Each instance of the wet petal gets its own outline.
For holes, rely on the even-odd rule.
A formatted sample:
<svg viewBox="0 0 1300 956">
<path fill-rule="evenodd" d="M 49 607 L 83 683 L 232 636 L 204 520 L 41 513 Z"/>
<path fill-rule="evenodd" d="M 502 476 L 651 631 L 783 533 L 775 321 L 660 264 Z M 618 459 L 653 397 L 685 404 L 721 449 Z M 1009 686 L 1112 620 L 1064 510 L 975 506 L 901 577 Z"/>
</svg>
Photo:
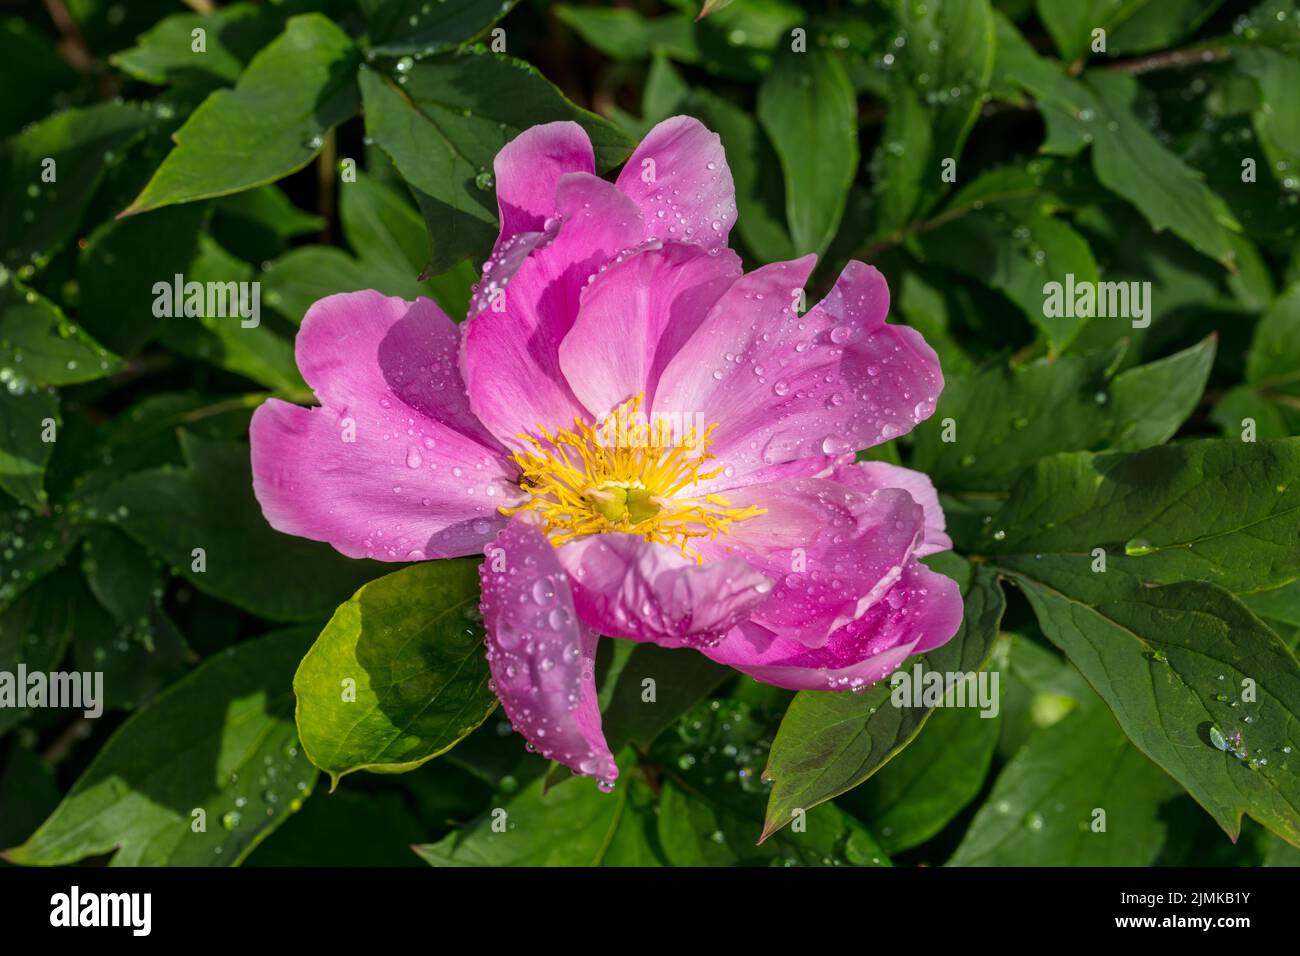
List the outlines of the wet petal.
<svg viewBox="0 0 1300 956">
<path fill-rule="evenodd" d="M 489 665 L 495 690 L 514 727 L 543 757 L 561 762 L 575 772 L 612 784 L 619 772 L 603 735 L 594 679 L 594 663 L 598 635 L 577 616 L 569 583 L 553 548 L 538 529 L 523 518 L 512 519 L 488 548 L 480 573 Z"/>
<path fill-rule="evenodd" d="M 470 319 L 464 330 L 461 363 L 473 411 L 495 437 L 508 446 L 522 449 L 521 432 L 535 432 L 539 424 L 547 427 L 570 426 L 575 417 L 592 418 L 572 392 L 560 369 L 558 347 L 576 318 L 581 290 L 591 276 L 608 260 L 640 241 L 642 222 L 636 207 L 612 185 L 587 174 L 573 173 L 561 177 L 556 204 L 563 221 L 554 240 L 528 254 L 494 305 Z"/>
<path fill-rule="evenodd" d="M 952 542 L 945 530 L 946 520 L 935 487 L 926 474 L 882 461 L 855 462 L 852 456 L 845 456 L 834 465 L 833 479 L 859 492 L 870 493 L 885 488 L 902 488 L 924 509 L 925 521 L 924 541 L 916 553 L 917 557 L 952 549 Z"/>
<path fill-rule="evenodd" d="M 563 174 L 576 172 L 594 174 L 595 169 L 593 148 L 586 133 L 580 125 L 571 121 L 560 121 L 534 126 L 522 132 L 499 152 L 494 161 L 494 176 L 501 223 L 501 232 L 497 245 L 518 233 L 542 231 L 546 220 L 555 215 L 557 186 Z"/>
<path fill-rule="evenodd" d="M 824 644 L 833 630 L 860 616 L 896 583 L 923 537 L 924 512 L 903 489 L 888 488 L 864 495 L 834 481 L 815 478 L 795 478 L 737 488 L 725 496 L 733 507 L 763 507 L 767 512 L 733 525 L 729 534 L 695 545 L 708 561 L 736 555 L 776 582 L 770 596 L 752 615 L 754 621 L 810 647 Z"/>
<path fill-rule="evenodd" d="M 877 270 L 851 261 L 826 299 L 802 317 L 793 308 L 814 262 L 811 256 L 796 261 L 765 266 L 735 282 L 665 370 L 656 394 L 655 413 L 700 413 L 711 422 L 719 423 L 711 450 L 739 475 L 765 465 L 811 456 L 834 455 L 869 447 L 902 434 L 931 414 L 943 383 L 937 357 L 915 330 L 885 323 L 889 290 Z"/>
<path fill-rule="evenodd" d="M 269 523 L 282 532 L 327 542 L 346 555 L 398 562 L 464 555 L 479 551 L 503 523 L 496 509 L 518 496 L 515 467 L 471 414 L 456 363 L 458 336 L 453 323 L 427 298 L 409 302 L 369 291 L 332 296 L 314 304 L 305 317 L 296 342 L 297 363 L 322 404 L 319 408 L 305 408 L 275 400 L 266 401 L 254 414 L 250 430 L 254 490 Z"/>
<path fill-rule="evenodd" d="M 644 214 L 647 235 L 654 238 L 683 240 L 711 249 L 724 248 L 736 217 L 735 188 L 720 137 L 689 116 L 677 116 L 664 120 L 651 130 L 627 162 L 617 181 L 618 187 L 636 202 Z"/>
<path fill-rule="evenodd" d="M 648 408 L 661 372 L 729 285 L 742 274 L 740 259 L 728 249 L 712 255 L 700 247 L 678 243 L 655 244 L 617 261 L 596 275 L 582 294 L 578 317 L 560 347 L 560 364 L 576 396 L 601 420 L 616 406 L 636 395 L 644 392 Z"/>
<path fill-rule="evenodd" d="M 557 553 L 572 582 L 575 605 L 579 616 L 598 632 L 612 636 L 656 643 L 666 647 L 702 646 L 718 640 L 764 600 L 772 582 L 737 557 L 701 565 L 667 545 L 649 542 L 634 534 L 606 533 L 567 543 Z"/>
<path fill-rule="evenodd" d="M 896 670 L 910 655 L 932 649 L 948 641 L 959 629 L 963 612 L 960 589 L 954 581 L 912 561 L 882 601 L 871 606 L 862 616 L 836 630 L 822 647 L 812 648 L 753 623 L 740 624 L 721 642 L 702 651 L 711 659 L 739 670 L 760 681 L 793 690 L 849 690 L 877 682 Z"/>
</svg>

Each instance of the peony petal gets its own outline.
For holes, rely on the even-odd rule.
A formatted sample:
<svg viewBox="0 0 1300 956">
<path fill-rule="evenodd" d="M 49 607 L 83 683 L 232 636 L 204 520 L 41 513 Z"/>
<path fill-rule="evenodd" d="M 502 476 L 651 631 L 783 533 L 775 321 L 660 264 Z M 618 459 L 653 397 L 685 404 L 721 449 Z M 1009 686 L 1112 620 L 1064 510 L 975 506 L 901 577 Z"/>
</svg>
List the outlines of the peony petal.
<svg viewBox="0 0 1300 956">
<path fill-rule="evenodd" d="M 734 524 L 728 535 L 694 545 L 707 561 L 735 554 L 776 582 L 768 600 L 753 612 L 753 621 L 811 647 L 822 645 L 833 630 L 858 617 L 892 587 L 910 560 L 923 534 L 924 511 L 903 489 L 887 488 L 865 495 L 829 479 L 793 478 L 736 489 L 725 496 L 732 506 L 766 508 L 766 513 Z"/>
<path fill-rule="evenodd" d="M 916 553 L 917 558 L 953 548 L 951 540 L 945 531 L 946 521 L 935 487 L 926 474 L 882 461 L 855 462 L 852 455 L 842 457 L 836 464 L 833 471 L 833 479 L 859 492 L 870 493 L 885 488 L 902 488 L 922 507 L 925 515 L 925 530 L 923 543 Z"/>
<path fill-rule="evenodd" d="M 701 414 L 709 423 L 718 423 L 711 451 L 741 475 L 758 467 L 804 457 L 837 454 L 877 444 L 904 433 L 931 414 L 943 381 L 936 355 L 914 329 L 885 324 L 889 290 L 877 270 L 851 261 L 825 300 L 800 318 L 792 307 L 813 265 L 812 256 L 798 260 L 766 266 L 735 282 L 665 370 L 656 394 L 655 413 Z"/>
<path fill-rule="evenodd" d="M 639 242 L 643 226 L 637 208 L 612 185 L 588 174 L 572 173 L 561 177 L 557 193 L 557 210 L 564 220 L 553 240 L 528 254 L 494 305 L 470 319 L 464 330 L 461 365 L 474 414 L 508 447 L 523 448 L 520 432 L 535 433 L 539 424 L 547 427 L 570 426 L 575 417 L 592 418 L 570 389 L 560 370 L 558 348 L 577 316 L 580 292 L 589 278 L 610 259 Z"/>
<path fill-rule="evenodd" d="M 480 573 L 484 621 L 487 632 L 488 660 L 495 690 L 516 731 L 545 757 L 562 763 L 576 773 L 592 776 L 611 784 L 619 772 L 603 735 L 594 678 L 594 663 L 598 635 L 577 617 L 568 580 L 550 543 L 532 523 L 520 518 L 511 521 L 488 548 Z"/>
<path fill-rule="evenodd" d="M 665 119 L 651 130 L 627 162 L 617 181 L 618 188 L 634 200 L 644 213 L 647 236 L 663 239 L 679 239 L 711 249 L 724 248 L 736 218 L 735 187 L 719 136 L 688 115 Z"/>
<path fill-rule="evenodd" d="M 254 491 L 270 524 L 282 532 L 327 542 L 348 556 L 404 561 L 465 555 L 480 550 L 503 523 L 496 509 L 518 497 L 515 468 L 471 414 L 455 360 L 458 338 L 454 324 L 427 298 L 410 302 L 369 291 L 328 297 L 314 304 L 305 317 L 296 341 L 297 364 L 323 406 L 309 409 L 270 399 L 255 411 L 250 431 Z"/>
<path fill-rule="evenodd" d="M 665 647 L 700 646 L 719 640 L 763 601 L 772 583 L 741 559 L 735 557 L 701 565 L 667 545 L 649 542 L 634 534 L 606 533 L 567 543 L 558 549 L 559 560 L 571 578 L 576 609 L 583 621 L 602 634 L 658 644 Z"/>
<path fill-rule="evenodd" d="M 793 690 L 851 690 L 877 682 L 896 670 L 910 654 L 923 652 L 943 644 L 957 632 L 964 614 L 960 589 L 954 581 L 912 561 L 883 600 L 871 606 L 861 617 L 836 630 L 823 647 L 810 648 L 752 622 L 739 625 L 722 642 L 702 650 L 711 659 L 739 670 L 760 681 Z"/>
<path fill-rule="evenodd" d="M 648 409 L 662 369 L 701 322 L 725 289 L 743 273 L 739 257 L 728 248 L 712 254 L 697 246 L 673 242 L 648 246 L 601 271 L 583 292 L 576 321 L 560 346 L 560 364 L 572 389 L 585 406 L 601 420 L 616 406 L 642 392 Z"/>
<path fill-rule="evenodd" d="M 518 233 L 543 231 L 545 221 L 555 215 L 557 186 L 563 174 L 576 172 L 595 174 L 594 151 L 587 134 L 579 124 L 571 121 L 559 121 L 530 127 L 504 146 L 494 159 L 494 177 L 502 230 L 496 246 Z"/>
<path fill-rule="evenodd" d="M 503 148 L 494 159 L 494 174 L 500 219 L 500 232 L 490 255 L 484 263 L 481 282 L 476 286 L 467 314 L 472 317 L 490 306 L 493 298 L 507 284 L 527 256 L 540 245 L 555 238 L 558 181 L 567 173 L 576 172 L 591 174 L 595 171 L 593 148 L 585 131 L 573 121 L 559 121 L 528 128 Z"/>
</svg>

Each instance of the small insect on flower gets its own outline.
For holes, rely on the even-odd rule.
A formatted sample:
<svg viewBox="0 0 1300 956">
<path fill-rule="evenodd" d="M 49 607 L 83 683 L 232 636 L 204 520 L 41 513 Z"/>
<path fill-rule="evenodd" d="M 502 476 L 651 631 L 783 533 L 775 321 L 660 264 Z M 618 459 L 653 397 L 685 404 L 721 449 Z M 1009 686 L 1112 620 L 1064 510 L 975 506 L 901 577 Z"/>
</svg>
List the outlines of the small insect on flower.
<svg viewBox="0 0 1300 956">
<path fill-rule="evenodd" d="M 296 341 L 297 363 L 321 405 L 310 409 L 271 399 L 256 411 L 251 428 L 254 487 L 267 519 L 280 531 L 328 542 L 345 554 L 395 562 L 484 554 L 481 603 L 494 688 L 516 729 L 542 754 L 611 786 L 618 771 L 601 729 L 593 669 L 598 635 L 695 650 L 761 681 L 792 689 L 856 689 L 882 679 L 907 658 L 951 639 L 963 616 L 959 588 L 917 560 L 950 547 L 937 495 L 927 476 L 883 462 L 856 462 L 854 453 L 903 434 L 931 415 L 944 382 L 936 355 L 917 331 L 887 323 L 889 288 L 874 267 L 850 261 L 822 302 L 802 312 L 814 255 L 745 272 L 726 242 L 736 218 L 734 187 L 720 140 L 693 118 L 672 117 L 652 129 L 613 184 L 595 175 L 593 148 L 580 125 L 563 121 L 529 128 L 501 151 L 493 166 L 502 230 L 460 328 L 427 298 L 411 302 L 367 292 L 331 296 L 309 309 Z"/>
</svg>

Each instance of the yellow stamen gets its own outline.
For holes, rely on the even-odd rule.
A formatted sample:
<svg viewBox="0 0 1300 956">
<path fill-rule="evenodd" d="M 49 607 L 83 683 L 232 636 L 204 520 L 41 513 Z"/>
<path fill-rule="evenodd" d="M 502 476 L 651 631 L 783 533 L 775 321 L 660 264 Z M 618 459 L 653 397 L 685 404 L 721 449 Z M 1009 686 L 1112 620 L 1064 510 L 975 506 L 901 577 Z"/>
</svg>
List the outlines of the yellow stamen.
<svg viewBox="0 0 1300 956">
<path fill-rule="evenodd" d="M 511 455 L 521 472 L 519 485 L 530 497 L 523 505 L 498 509 L 507 516 L 529 509 L 544 518 L 544 531 L 555 546 L 584 535 L 618 531 L 639 534 L 649 541 L 672 544 L 687 556 L 704 559 L 688 546 L 692 540 L 729 533 L 731 524 L 765 513 L 766 508 L 733 506 L 720 494 L 689 495 L 691 487 L 720 475 L 722 469 L 701 470 L 716 457 L 707 452 L 716 423 L 699 433 L 694 426 L 682 432 L 680 424 L 662 416 L 649 423 L 641 413 L 642 394 L 620 405 L 604 422 L 594 425 L 575 418 L 574 430 L 560 429 L 553 433 L 539 424 L 538 436 L 520 435 L 533 449 Z"/>
</svg>

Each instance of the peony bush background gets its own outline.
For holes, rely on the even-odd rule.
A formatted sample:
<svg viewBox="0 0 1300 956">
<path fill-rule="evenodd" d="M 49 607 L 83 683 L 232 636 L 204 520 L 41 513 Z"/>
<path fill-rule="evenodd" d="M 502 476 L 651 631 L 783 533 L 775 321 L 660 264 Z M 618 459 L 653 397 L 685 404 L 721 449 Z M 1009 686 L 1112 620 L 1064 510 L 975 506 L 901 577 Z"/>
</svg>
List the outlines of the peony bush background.
<svg viewBox="0 0 1300 956">
<path fill-rule="evenodd" d="M 1295 864 L 1300 843 L 1300 482 L 1300 13 L 1292 0 L 791 3 L 780 0 L 674 2 L 607 5 L 389 0 L 252 3 L 62 0 L 11 4 L 0 16 L 4 190 L 0 211 L 0 670 L 102 672 L 105 714 L 0 706 L 0 845 L 12 864 L 383 865 L 1092 865 Z M 291 351 L 297 323 L 317 298 L 358 288 L 433 300 L 459 320 L 497 230 L 492 157 L 531 124 L 573 118 L 590 134 L 600 172 L 611 173 L 655 122 L 684 112 L 721 134 L 738 193 L 734 244 L 748 268 L 816 251 L 812 305 L 851 257 L 871 262 L 889 278 L 892 321 L 918 329 L 939 353 L 947 384 L 931 419 L 869 455 L 929 473 L 939 490 L 956 550 L 926 560 L 963 587 L 965 623 L 925 666 L 998 676 L 998 711 L 892 702 L 888 683 L 854 694 L 783 691 L 737 675 L 690 651 L 604 641 L 597 669 L 605 731 L 622 773 L 610 795 L 524 751 L 486 685 L 475 559 L 383 566 L 271 530 L 251 494 L 248 418 L 267 397 L 310 403 Z M 258 319 L 158 316 L 156 282 L 259 283 Z M 1087 317 L 1047 305 L 1049 282 L 1145 282 L 1147 314 Z M 340 693 L 338 673 L 355 673 L 354 701 Z"/>
</svg>

